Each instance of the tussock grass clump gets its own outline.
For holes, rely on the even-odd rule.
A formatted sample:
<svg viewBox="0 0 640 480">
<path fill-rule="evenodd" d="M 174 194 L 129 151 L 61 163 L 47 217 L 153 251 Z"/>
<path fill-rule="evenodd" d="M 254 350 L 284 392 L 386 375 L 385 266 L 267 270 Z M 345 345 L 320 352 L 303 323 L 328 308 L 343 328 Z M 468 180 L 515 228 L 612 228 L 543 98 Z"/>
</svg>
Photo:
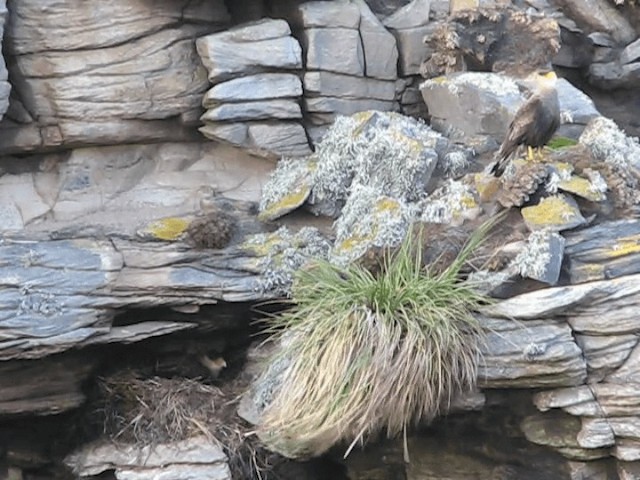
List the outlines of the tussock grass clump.
<svg viewBox="0 0 640 480">
<path fill-rule="evenodd" d="M 376 275 L 357 263 L 341 268 L 326 262 L 319 262 L 297 274 L 292 291 L 292 308 L 270 320 L 270 330 L 279 336 L 283 347 L 280 353 L 290 364 L 283 374 L 282 383 L 264 413 L 260 437 L 272 448 L 288 456 L 296 457 L 317 455 L 339 442 L 354 444 L 380 432 L 392 437 L 402 433 L 410 425 L 432 419 L 447 408 L 454 395 L 473 386 L 476 380 L 482 331 L 473 311 L 487 299 L 469 283 L 460 281 L 459 274 L 461 268 L 495 222 L 489 221 L 475 232 L 449 267 L 438 273 L 423 265 L 419 238 L 409 236 L 396 251 L 384 257 L 381 271 Z"/>
</svg>

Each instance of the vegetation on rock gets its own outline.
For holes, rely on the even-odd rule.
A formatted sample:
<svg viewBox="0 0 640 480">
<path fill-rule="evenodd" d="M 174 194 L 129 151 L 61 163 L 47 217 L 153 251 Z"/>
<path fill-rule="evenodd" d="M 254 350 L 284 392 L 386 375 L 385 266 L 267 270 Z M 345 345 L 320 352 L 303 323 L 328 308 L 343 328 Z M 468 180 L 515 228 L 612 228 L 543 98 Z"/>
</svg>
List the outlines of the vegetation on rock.
<svg viewBox="0 0 640 480">
<path fill-rule="evenodd" d="M 282 347 L 275 360 L 288 363 L 282 374 L 282 380 L 271 403 L 264 412 L 259 435 L 268 447 L 290 457 L 314 456 L 343 441 L 354 445 L 382 431 L 391 437 L 404 433 L 409 426 L 432 419 L 447 409 L 456 393 L 472 388 L 476 380 L 482 332 L 473 310 L 488 300 L 468 282 L 461 282 L 459 275 L 461 268 L 495 223 L 495 219 L 484 223 L 471 237 L 460 253 L 444 271 L 436 273 L 423 265 L 419 239 L 409 236 L 396 251 L 384 257 L 381 271 L 376 275 L 357 263 L 340 268 L 325 261 L 319 261 L 297 273 L 292 290 L 292 308 L 270 320 L 269 330 L 276 333 Z"/>
</svg>

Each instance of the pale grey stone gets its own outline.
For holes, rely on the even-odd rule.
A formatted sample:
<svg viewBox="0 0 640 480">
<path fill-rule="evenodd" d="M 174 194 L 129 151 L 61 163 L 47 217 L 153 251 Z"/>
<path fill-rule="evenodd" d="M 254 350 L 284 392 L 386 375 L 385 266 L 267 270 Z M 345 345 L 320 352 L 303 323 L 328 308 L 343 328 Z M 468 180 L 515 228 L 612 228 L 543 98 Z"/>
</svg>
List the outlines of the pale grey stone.
<svg viewBox="0 0 640 480">
<path fill-rule="evenodd" d="M 200 127 L 199 130 L 204 136 L 210 139 L 224 141 L 237 146 L 245 146 L 248 139 L 248 126 L 243 123 L 218 123 L 206 122 L 204 126 Z"/>
<path fill-rule="evenodd" d="M 589 68 L 589 82 L 593 85 L 603 89 L 628 88 L 634 88 L 640 80 L 640 62 L 637 62 L 621 65 L 618 61 L 606 63 L 594 63 Z"/>
<path fill-rule="evenodd" d="M 396 102 L 378 100 L 360 99 L 346 99 L 331 97 L 318 97 L 314 98 L 304 98 L 305 109 L 309 112 L 318 113 L 327 113 L 345 115 L 350 115 L 362 111 L 372 110 L 389 111 L 393 111 L 397 110 L 398 106 Z"/>
<path fill-rule="evenodd" d="M 561 112 L 565 113 L 568 118 L 564 123 L 571 123 L 585 125 L 593 118 L 600 116 L 600 114 L 596 108 L 594 102 L 586 94 L 563 78 L 557 81 L 556 87 L 558 94 L 558 98 Z"/>
<path fill-rule="evenodd" d="M 224 480 L 231 479 L 226 457 L 221 446 L 204 436 L 198 436 L 171 443 L 162 443 L 146 446 L 119 444 L 106 441 L 87 444 L 65 458 L 65 462 L 73 471 L 77 475 L 82 477 L 97 475 L 107 470 L 116 470 L 116 478 L 129 479 L 156 478 L 166 480 L 176 478 Z M 206 466 L 210 468 L 210 477 L 171 475 L 172 467 L 178 467 L 178 471 L 195 466 Z M 141 474 L 146 470 L 159 476 L 153 476 L 133 475 L 132 471 L 137 471 Z M 165 474 L 161 474 L 159 469 L 164 469 Z M 124 476 L 119 476 L 119 472 L 123 472 Z"/>
<path fill-rule="evenodd" d="M 616 458 L 624 462 L 636 462 L 640 461 L 640 440 L 632 439 L 621 438 L 616 440 L 616 446 L 612 449 L 611 454 Z"/>
<path fill-rule="evenodd" d="M 315 96 L 338 97 L 352 99 L 362 99 L 383 100 L 392 101 L 395 97 L 395 82 L 340 74 L 324 71 L 307 71 L 304 76 L 304 87 L 305 91 L 308 96 Z"/>
<path fill-rule="evenodd" d="M 459 134 L 459 140 L 478 135 L 487 135 L 501 142 L 512 118 L 523 99 L 516 83 L 511 78 L 490 73 L 470 72 L 457 74 L 453 74 L 436 80 L 426 80 L 420 87 L 424 100 L 432 117 L 438 121 L 434 122 L 444 130 L 455 129 Z"/>
<path fill-rule="evenodd" d="M 605 0 L 563 0 L 563 9 L 566 15 L 582 25 L 588 26 L 590 31 L 603 32 L 610 34 L 618 43 L 626 44 L 636 39 L 637 35 L 629 20 L 622 12 L 617 10 L 612 2 Z"/>
<path fill-rule="evenodd" d="M 8 81 L 8 73 L 3 54 L 0 58 L 0 121 L 9 107 L 9 97 L 11 89 L 11 86 Z M 0 39 L 4 39 L 5 24 L 7 16 L 6 0 L 2 0 L 0 3 Z"/>
<path fill-rule="evenodd" d="M 623 64 L 634 62 L 640 59 L 640 38 L 625 47 L 620 56 L 620 62 Z"/>
<path fill-rule="evenodd" d="M 423 26 L 429 23 L 430 8 L 431 0 L 413 0 L 412 2 L 402 7 L 392 14 L 383 20 L 384 26 L 391 29 L 406 29 Z"/>
<path fill-rule="evenodd" d="M 280 122 L 276 124 L 254 124 L 250 125 L 248 134 L 250 140 L 251 150 L 261 155 L 294 156 L 304 156 L 310 154 L 311 152 L 304 128 L 300 124 L 292 122 Z"/>
<path fill-rule="evenodd" d="M 263 20 L 239 29 L 213 34 L 199 38 L 196 42 L 197 50 L 205 66 L 209 72 L 209 80 L 215 84 L 234 76 L 250 74 L 273 68 L 284 69 L 300 69 L 302 65 L 302 53 L 299 43 L 290 34 L 289 26 L 282 20 Z"/>
<path fill-rule="evenodd" d="M 280 99 L 281 100 L 270 100 L 250 102 L 228 103 L 224 103 L 210 109 L 202 115 L 201 121 L 239 121 L 273 119 L 293 119 L 302 118 L 302 113 L 299 105 L 296 101 Z"/>
<path fill-rule="evenodd" d="M 398 75 L 398 51 L 395 38 L 381 23 L 371 11 L 365 0 L 353 0 L 355 4 L 359 7 L 361 16 L 359 29 L 364 51 L 365 65 L 365 76 L 389 80 L 395 80 Z"/>
<path fill-rule="evenodd" d="M 331 1 L 316 1 L 306 2 L 300 5 L 297 13 L 302 26 L 306 28 L 320 27 L 321 28 L 344 28 L 357 29 L 360 22 L 360 12 L 357 6 L 348 1 L 340 0 L 335 0 Z"/>
<path fill-rule="evenodd" d="M 576 341 L 584 353 L 589 369 L 590 379 L 600 381 L 607 374 L 620 367 L 629 356 L 632 350 L 638 342 L 638 338 L 635 334 L 611 335 L 598 335 L 576 334 Z"/>
<path fill-rule="evenodd" d="M 602 32 L 595 32 L 588 35 L 588 37 L 592 42 L 596 46 L 607 47 L 612 48 L 616 46 L 616 42 L 609 34 Z"/>
<path fill-rule="evenodd" d="M 567 463 L 571 480 L 610 480 L 612 473 L 612 466 L 609 459 L 603 459 L 605 460 L 587 461 L 568 461 Z"/>
<path fill-rule="evenodd" d="M 206 93 L 203 100 L 203 107 L 208 108 L 212 107 L 221 102 L 237 102 L 253 100 L 272 99 L 294 97 L 298 97 L 302 95 L 302 85 L 300 79 L 297 75 L 286 73 L 264 73 L 262 74 L 252 75 L 236 78 L 216 85 L 208 91 Z"/>
<path fill-rule="evenodd" d="M 594 418 L 584 417 L 581 419 L 582 423 L 582 427 L 577 436 L 577 440 L 580 447 L 593 449 L 598 448 L 609 447 L 615 445 L 615 434 L 614 436 L 615 427 L 608 418 Z"/>
<path fill-rule="evenodd" d="M 399 74 L 402 76 L 416 75 L 420 73 L 420 67 L 422 63 L 430 58 L 433 53 L 429 47 L 424 42 L 424 38 L 433 34 L 438 27 L 438 23 L 432 23 L 423 26 L 405 29 L 390 29 L 397 41 L 399 56 Z"/>
<path fill-rule="evenodd" d="M 356 30 L 340 28 L 309 28 L 302 33 L 303 41 L 306 47 L 306 69 L 311 70 L 323 70 L 359 76 L 363 76 L 365 69 L 364 56 L 359 32 Z"/>
<path fill-rule="evenodd" d="M 40 0 L 24 0 L 11 3 L 11 13 L 7 27 L 11 39 L 10 53 L 23 54 L 38 52 L 91 52 L 94 62 L 77 61 L 84 67 L 91 65 L 105 65 L 118 62 L 107 60 L 110 56 L 107 47 L 116 47 L 139 42 L 146 43 L 143 38 L 157 31 L 174 29 L 181 23 L 201 23 L 210 25 L 208 32 L 228 23 L 229 16 L 223 0 L 202 1 L 194 2 L 190 0 L 143 2 L 133 2 L 126 0 L 117 0 L 106 2 L 92 2 L 90 6 L 82 0 L 64 0 L 44 3 Z M 96 48 L 101 54 L 107 56 L 96 63 Z M 150 53 L 153 49 L 149 48 L 146 53 Z"/>
<path fill-rule="evenodd" d="M 281 38 L 286 37 L 291 35 L 291 29 L 286 21 L 279 19 L 270 19 L 267 18 L 239 26 L 214 34 L 214 36 L 218 41 L 237 43 L 250 43 Z"/>
</svg>

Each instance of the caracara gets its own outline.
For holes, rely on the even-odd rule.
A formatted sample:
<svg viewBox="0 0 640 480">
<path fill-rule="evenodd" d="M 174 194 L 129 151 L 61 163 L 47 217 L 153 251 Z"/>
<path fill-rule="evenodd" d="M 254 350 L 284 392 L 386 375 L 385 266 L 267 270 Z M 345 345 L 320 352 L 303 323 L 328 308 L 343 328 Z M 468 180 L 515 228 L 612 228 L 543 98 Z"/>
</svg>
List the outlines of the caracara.
<svg viewBox="0 0 640 480">
<path fill-rule="evenodd" d="M 532 95 L 517 111 L 509 127 L 507 135 L 498 152 L 498 160 L 491 170 L 496 176 L 502 175 L 510 157 L 520 145 L 527 145 L 528 160 L 533 158 L 532 148 L 538 148 L 546 145 L 560 125 L 560 110 L 556 87 L 556 74 L 552 71 L 538 71 L 531 75 L 535 84 Z"/>
</svg>

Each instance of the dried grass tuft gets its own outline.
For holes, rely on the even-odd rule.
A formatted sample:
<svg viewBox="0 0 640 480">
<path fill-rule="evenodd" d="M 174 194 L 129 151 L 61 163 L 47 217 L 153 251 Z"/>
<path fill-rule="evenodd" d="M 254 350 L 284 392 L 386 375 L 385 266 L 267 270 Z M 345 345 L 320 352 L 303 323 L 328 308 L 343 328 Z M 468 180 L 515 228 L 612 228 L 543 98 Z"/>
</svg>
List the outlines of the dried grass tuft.
<svg viewBox="0 0 640 480">
<path fill-rule="evenodd" d="M 255 435 L 251 434 L 251 427 L 236 414 L 237 402 L 247 386 L 240 382 L 226 384 L 224 389 L 202 383 L 199 379 L 179 378 L 140 378 L 131 370 L 102 379 L 99 386 L 101 403 L 98 413 L 102 419 L 104 433 L 114 442 L 144 446 L 179 441 L 194 435 L 204 435 L 223 448 L 228 457 L 233 479 L 268 479 L 270 470 L 279 462 L 283 461 L 264 448 Z"/>
<path fill-rule="evenodd" d="M 298 273 L 292 292 L 293 307 L 271 320 L 269 330 L 279 336 L 283 347 L 280 354 L 291 363 L 283 374 L 281 386 L 264 414 L 259 436 L 271 447 L 291 457 L 316 456 L 341 441 L 353 445 L 381 432 L 390 437 L 406 432 L 407 427 L 432 419 L 447 409 L 455 394 L 473 387 L 476 381 L 483 332 L 473 312 L 488 299 L 459 277 L 460 270 L 497 220 L 487 222 L 475 232 L 449 267 L 438 273 L 422 266 L 421 239 L 409 236 L 399 249 L 385 258 L 382 270 L 376 276 L 358 263 L 342 268 L 321 261 Z"/>
</svg>

